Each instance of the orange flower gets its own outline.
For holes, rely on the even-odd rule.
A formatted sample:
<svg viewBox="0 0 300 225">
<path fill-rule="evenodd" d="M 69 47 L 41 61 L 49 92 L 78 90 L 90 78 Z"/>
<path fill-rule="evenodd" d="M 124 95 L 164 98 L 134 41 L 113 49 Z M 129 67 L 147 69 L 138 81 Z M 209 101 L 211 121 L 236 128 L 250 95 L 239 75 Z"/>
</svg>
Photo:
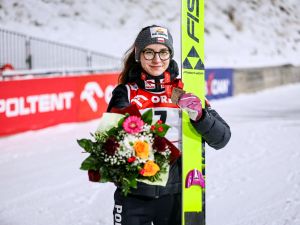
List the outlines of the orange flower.
<svg viewBox="0 0 300 225">
<path fill-rule="evenodd" d="M 136 141 L 133 146 L 135 150 L 136 156 L 142 159 L 147 159 L 149 156 L 149 144 L 147 142 L 141 141 Z"/>
<path fill-rule="evenodd" d="M 160 170 L 159 166 L 155 163 L 152 161 L 151 160 L 147 161 L 144 165 L 144 167 L 143 170 L 144 170 L 142 175 L 145 176 L 153 176 Z"/>
</svg>

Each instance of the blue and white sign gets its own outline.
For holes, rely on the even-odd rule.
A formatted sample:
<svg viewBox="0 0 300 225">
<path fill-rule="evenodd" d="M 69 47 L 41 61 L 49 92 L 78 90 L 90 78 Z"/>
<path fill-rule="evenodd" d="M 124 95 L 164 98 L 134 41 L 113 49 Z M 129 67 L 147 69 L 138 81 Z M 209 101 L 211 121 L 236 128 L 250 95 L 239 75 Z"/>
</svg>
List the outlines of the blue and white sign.
<svg viewBox="0 0 300 225">
<path fill-rule="evenodd" d="M 232 96 L 233 94 L 233 70 L 231 69 L 207 69 L 205 70 L 206 90 L 206 98 L 209 100 L 213 99 L 217 99 Z"/>
</svg>

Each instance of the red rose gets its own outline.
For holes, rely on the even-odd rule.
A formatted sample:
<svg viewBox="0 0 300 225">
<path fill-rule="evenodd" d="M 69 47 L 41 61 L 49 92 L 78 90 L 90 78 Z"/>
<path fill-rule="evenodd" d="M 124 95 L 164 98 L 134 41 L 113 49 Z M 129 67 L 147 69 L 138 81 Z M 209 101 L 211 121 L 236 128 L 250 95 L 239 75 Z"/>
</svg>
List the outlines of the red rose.
<svg viewBox="0 0 300 225">
<path fill-rule="evenodd" d="M 166 150 L 167 144 L 165 138 L 157 136 L 155 136 L 153 146 L 154 150 L 155 148 L 158 152 L 162 152 Z"/>
<path fill-rule="evenodd" d="M 89 181 L 94 182 L 99 182 L 101 178 L 101 176 L 99 172 L 100 171 L 92 170 L 88 170 L 88 173 Z"/>
<path fill-rule="evenodd" d="M 131 163 L 135 161 L 136 159 L 137 158 L 133 156 L 127 159 L 128 164 L 129 163 Z"/>
<path fill-rule="evenodd" d="M 140 175 L 143 175 L 145 173 L 145 169 L 141 169 L 139 172 Z"/>
<path fill-rule="evenodd" d="M 119 144 L 114 137 L 109 137 L 104 144 L 103 147 L 108 155 L 113 156 L 117 150 L 117 149 L 119 146 Z"/>
</svg>

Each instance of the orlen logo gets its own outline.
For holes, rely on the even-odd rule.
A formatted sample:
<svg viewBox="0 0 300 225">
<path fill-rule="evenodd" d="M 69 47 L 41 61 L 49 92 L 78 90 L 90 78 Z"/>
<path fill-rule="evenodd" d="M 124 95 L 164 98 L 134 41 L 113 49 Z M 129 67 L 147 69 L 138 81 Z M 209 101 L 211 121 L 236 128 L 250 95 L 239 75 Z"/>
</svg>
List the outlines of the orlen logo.
<svg viewBox="0 0 300 225">
<path fill-rule="evenodd" d="M 213 95 L 226 94 L 229 92 L 230 80 L 228 79 L 215 79 L 215 75 L 213 72 L 208 75 L 207 83 L 206 87 L 207 89 L 206 91 L 207 95 Z"/>
<path fill-rule="evenodd" d="M 147 95 L 149 96 L 141 95 L 136 95 L 132 100 L 131 98 L 131 103 L 135 104 L 139 107 L 137 108 L 145 108 L 150 106 L 153 107 L 162 107 L 166 105 L 164 104 L 172 104 L 172 102 L 170 98 L 169 98 L 165 95 Z M 156 106 L 153 105 L 155 104 Z"/>
<path fill-rule="evenodd" d="M 98 111 L 98 106 L 97 99 L 103 98 L 104 97 L 105 98 L 105 102 L 108 103 L 110 100 L 112 93 L 113 88 L 114 90 L 114 86 L 110 85 L 107 86 L 104 92 L 103 91 L 101 87 L 98 83 L 93 81 L 94 82 L 89 82 L 85 84 L 84 89 L 81 93 L 80 96 L 80 100 L 83 101 L 87 101 L 88 104 L 94 113 Z"/>
<path fill-rule="evenodd" d="M 81 92 L 80 99 L 81 101 L 85 101 L 86 100 L 89 105 L 94 112 L 95 112 L 98 110 L 98 106 L 97 102 L 95 98 L 95 96 L 99 98 L 103 98 L 104 96 L 104 94 L 101 88 L 98 84 L 97 82 L 87 82 L 85 86 L 83 91 Z"/>
<path fill-rule="evenodd" d="M 135 103 L 136 104 L 140 107 L 144 107 L 143 106 L 146 102 L 147 104 L 149 99 L 143 95 L 136 95 L 131 101 L 131 103 Z"/>
</svg>

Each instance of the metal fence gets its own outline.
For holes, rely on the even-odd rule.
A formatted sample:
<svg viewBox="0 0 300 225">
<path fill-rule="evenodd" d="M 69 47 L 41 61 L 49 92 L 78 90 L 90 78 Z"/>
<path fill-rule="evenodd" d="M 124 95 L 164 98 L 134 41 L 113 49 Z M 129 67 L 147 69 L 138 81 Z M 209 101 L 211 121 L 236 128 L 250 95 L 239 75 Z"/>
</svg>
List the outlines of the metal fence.
<svg viewBox="0 0 300 225">
<path fill-rule="evenodd" d="M 64 44 L 33 37 L 0 28 L 0 67 L 5 64 L 11 64 L 15 70 L 42 69 L 65 68 L 90 68 L 97 67 L 98 69 L 109 70 L 120 69 L 120 59 L 109 55 L 99 53 L 85 49 Z"/>
</svg>

